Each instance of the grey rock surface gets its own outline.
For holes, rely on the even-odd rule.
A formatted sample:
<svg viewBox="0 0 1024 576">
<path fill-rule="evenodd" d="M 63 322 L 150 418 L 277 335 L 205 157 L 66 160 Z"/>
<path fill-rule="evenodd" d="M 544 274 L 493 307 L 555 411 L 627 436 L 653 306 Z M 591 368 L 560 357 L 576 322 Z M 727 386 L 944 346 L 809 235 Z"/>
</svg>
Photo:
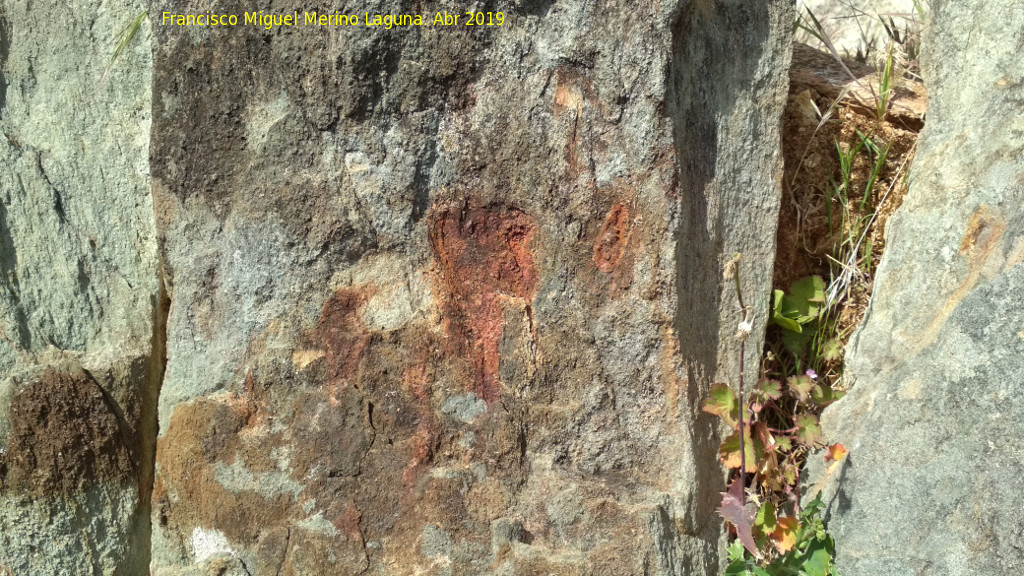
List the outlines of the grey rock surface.
<svg viewBox="0 0 1024 576">
<path fill-rule="evenodd" d="M 755 359 L 767 304 L 781 169 L 778 145 L 793 17 L 791 3 L 761 0 L 659 2 L 526 0 L 486 4 L 506 16 L 505 26 L 315 27 L 155 28 L 152 165 L 154 201 L 171 299 L 153 507 L 153 566 L 158 574 L 190 574 L 212 559 L 235 558 L 252 574 L 716 574 L 722 527 L 714 512 L 722 482 L 715 422 L 699 409 L 710 381 L 735 376 L 737 308 L 730 286 L 721 287 L 721 265 L 735 252 L 743 252 L 747 298 L 757 304 L 758 329 L 748 350 Z M 353 14 L 433 13 L 418 2 L 336 2 L 336 13 Z M 239 9 L 288 14 L 313 8 L 297 1 L 247 2 Z M 462 15 L 461 7 L 447 2 L 428 8 Z M 151 14 L 180 5 L 160 0 Z"/>
<path fill-rule="evenodd" d="M 929 90 L 928 118 L 911 171 L 907 200 L 888 224 L 886 251 L 880 265 L 868 313 L 847 352 L 847 375 L 854 379 L 851 393 L 825 411 L 821 423 L 832 439 L 851 449 L 844 465 L 826 482 L 827 522 L 836 539 L 839 565 L 844 576 L 1015 574 L 1024 572 L 1024 516 L 1019 499 L 1024 490 L 1024 454 L 1019 440 L 1024 434 L 1024 314 L 1024 185 L 1024 71 L 1019 62 L 1024 41 L 1024 12 L 1017 1 L 933 1 L 925 37 L 923 71 Z"/>
<path fill-rule="evenodd" d="M 97 2 L 0 0 L 0 481 L 0 564 L 15 574 L 142 574 L 148 569 L 149 498 L 155 437 L 155 399 L 161 372 L 158 259 L 148 164 L 151 70 L 149 36 L 145 29 L 124 54 L 102 88 L 99 83 L 121 30 L 146 4 L 132 0 Z"/>
</svg>

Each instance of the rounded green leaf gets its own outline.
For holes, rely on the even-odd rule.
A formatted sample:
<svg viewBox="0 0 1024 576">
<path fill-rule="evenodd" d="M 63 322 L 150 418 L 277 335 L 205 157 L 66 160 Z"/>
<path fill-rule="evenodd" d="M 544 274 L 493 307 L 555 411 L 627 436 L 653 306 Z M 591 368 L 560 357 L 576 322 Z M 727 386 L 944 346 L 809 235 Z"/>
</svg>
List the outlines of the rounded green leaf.
<svg viewBox="0 0 1024 576">
<path fill-rule="evenodd" d="M 823 347 L 821 355 L 824 360 L 829 361 L 834 361 L 840 359 L 843 353 L 843 347 L 841 342 L 836 339 L 829 339 Z"/>
<path fill-rule="evenodd" d="M 811 400 L 820 407 L 824 407 L 832 403 L 837 399 L 832 388 L 826 384 L 815 385 L 811 390 Z"/>
<path fill-rule="evenodd" d="M 735 394 L 731 388 L 725 384 L 717 383 L 712 385 L 709 391 L 708 397 L 702 411 L 722 417 L 726 424 L 733 427 L 737 425 L 738 413 L 738 407 Z"/>
<path fill-rule="evenodd" d="M 776 524 L 776 508 L 774 503 L 770 501 L 766 501 L 758 511 L 755 520 L 755 526 L 761 527 L 762 532 L 767 533 L 774 531 Z"/>
<path fill-rule="evenodd" d="M 796 416 L 794 420 L 797 428 L 796 439 L 800 442 L 809 446 L 821 441 L 821 429 L 817 417 L 811 414 L 801 414 Z"/>
<path fill-rule="evenodd" d="M 800 375 L 798 376 L 792 376 L 787 379 L 786 382 L 790 389 L 796 394 L 800 401 L 807 401 L 815 384 L 814 380 L 806 375 Z"/>
<path fill-rule="evenodd" d="M 796 281 L 791 285 L 789 294 L 784 295 L 780 313 L 785 316 L 794 320 L 799 324 L 805 324 L 816 320 L 820 312 L 820 306 L 825 302 L 825 283 L 821 277 L 816 275 L 802 278 Z"/>
<path fill-rule="evenodd" d="M 758 387 L 764 397 L 772 400 L 776 400 L 780 398 L 782 393 L 781 383 L 776 380 L 769 379 L 765 379 L 758 382 Z"/>
</svg>

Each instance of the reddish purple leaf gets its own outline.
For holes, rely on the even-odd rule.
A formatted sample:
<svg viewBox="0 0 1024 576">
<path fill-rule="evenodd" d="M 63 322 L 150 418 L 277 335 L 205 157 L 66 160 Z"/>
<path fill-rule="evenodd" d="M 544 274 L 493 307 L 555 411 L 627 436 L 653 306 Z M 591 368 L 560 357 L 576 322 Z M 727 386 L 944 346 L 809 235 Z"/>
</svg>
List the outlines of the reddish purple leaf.
<svg viewBox="0 0 1024 576">
<path fill-rule="evenodd" d="M 737 535 L 744 547 L 755 557 L 760 558 L 760 554 L 757 548 L 752 535 L 752 528 L 757 511 L 756 507 L 751 503 L 744 504 L 743 487 L 738 477 L 730 486 L 727 492 L 722 493 L 722 502 L 718 511 L 721 517 L 732 524 L 736 529 Z"/>
</svg>

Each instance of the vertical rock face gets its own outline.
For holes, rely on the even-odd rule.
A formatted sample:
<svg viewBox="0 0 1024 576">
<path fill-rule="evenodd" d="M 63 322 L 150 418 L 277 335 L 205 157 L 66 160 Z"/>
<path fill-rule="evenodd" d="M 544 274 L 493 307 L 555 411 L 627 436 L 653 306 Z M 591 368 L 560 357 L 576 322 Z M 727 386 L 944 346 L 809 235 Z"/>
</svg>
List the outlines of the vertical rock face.
<svg viewBox="0 0 1024 576">
<path fill-rule="evenodd" d="M 715 574 L 721 526 L 712 513 L 721 480 L 712 421 L 699 417 L 699 404 L 711 377 L 735 374 L 736 355 L 717 352 L 738 319 L 731 293 L 718 287 L 723 255 L 746 252 L 748 297 L 760 303 L 767 293 L 778 192 L 778 123 L 784 96 L 792 6 L 784 2 L 608 2 L 497 2 L 486 6 L 505 15 L 505 26 L 467 27 L 458 6 L 415 2 L 339 3 L 335 13 L 360 15 L 360 26 L 193 28 L 155 26 L 152 164 L 154 197 L 171 298 L 153 506 L 153 567 L 158 575 L 227 570 L 253 574 Z M 426 14 L 426 26 L 390 28 L 364 26 L 364 13 Z M 238 9 L 288 13 L 314 9 L 296 2 L 245 3 Z M 463 18 L 457 26 L 430 26 L 437 9 Z M 174 11 L 175 2 L 160 1 L 151 12 Z"/>
<path fill-rule="evenodd" d="M 16 574 L 141 574 L 147 570 L 149 554 L 147 501 L 151 490 L 156 395 L 162 364 L 158 334 L 160 319 L 157 248 L 148 169 L 151 63 L 148 37 L 144 33 L 128 48 L 102 87 L 99 82 L 120 31 L 145 4 L 133 1 L 75 2 L 3 0 L 0 4 L 0 495 L 0 564 Z"/>
<path fill-rule="evenodd" d="M 1020 546 L 1024 525 L 1019 496 L 1024 490 L 1024 465 L 1019 444 L 1024 413 L 1020 390 L 1024 382 L 1024 233 L 1024 120 L 1019 111 L 1024 98 L 1024 75 L 1018 61 L 1024 40 L 1024 13 L 1017 2 L 933 2 L 926 36 L 923 69 L 929 89 L 928 119 L 911 172 L 910 188 L 904 204 L 889 223 L 887 252 L 881 262 L 868 314 L 847 355 L 848 373 L 855 380 L 851 394 L 824 412 L 823 427 L 850 448 L 850 456 L 828 490 L 830 527 L 835 535 L 843 575 L 948 574 L 1017 574 L 1024 569 Z"/>
<path fill-rule="evenodd" d="M 178 1 L 151 1 L 150 19 L 101 85 L 119 31 L 147 6 L 128 0 L 95 3 L 0 0 L 0 526 L 0 566 L 19 574 L 686 574 L 717 573 L 721 526 L 713 512 L 721 482 L 715 425 L 698 410 L 710 381 L 736 377 L 735 300 L 719 279 L 724 258 L 743 251 L 746 293 L 763 319 L 778 199 L 778 122 L 784 100 L 792 6 L 787 2 L 736 0 L 643 3 L 534 0 L 491 2 L 483 26 L 468 26 L 460 6 L 408 1 L 340 3 L 334 13 L 360 15 L 358 26 L 165 26 L 158 14 L 181 10 Z M 283 14 L 317 8 L 292 1 L 243 3 L 237 10 Z M 423 14 L 424 26 L 366 26 L 366 15 Z M 450 25 L 431 25 L 436 14 L 461 17 Z"/>
</svg>

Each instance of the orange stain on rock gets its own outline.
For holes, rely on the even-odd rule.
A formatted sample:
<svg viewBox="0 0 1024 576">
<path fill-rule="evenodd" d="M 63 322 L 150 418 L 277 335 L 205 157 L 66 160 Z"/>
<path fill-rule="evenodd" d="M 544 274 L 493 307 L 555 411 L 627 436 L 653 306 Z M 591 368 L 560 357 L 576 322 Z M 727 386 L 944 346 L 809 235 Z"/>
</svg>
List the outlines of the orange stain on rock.
<svg viewBox="0 0 1024 576">
<path fill-rule="evenodd" d="M 161 526 L 187 533 L 195 526 L 218 528 L 232 542 L 247 542 L 255 540 L 263 527 L 276 525 L 289 516 L 290 501 L 286 498 L 267 498 L 252 492 L 232 493 L 218 481 L 215 463 L 232 466 L 243 452 L 250 456 L 249 468 L 257 467 L 255 452 L 247 451 L 241 433 L 250 417 L 245 400 L 233 396 L 225 398 L 200 398 L 190 403 L 177 406 L 172 414 L 169 427 L 157 444 L 157 460 L 160 472 L 154 487 L 153 501 Z"/>
<path fill-rule="evenodd" d="M 958 306 L 977 285 L 983 276 L 991 259 L 1002 257 L 997 249 L 1007 226 L 1005 219 L 998 210 L 982 204 L 972 216 L 961 240 L 959 254 L 966 257 L 969 273 L 948 298 L 939 312 L 918 336 L 914 351 L 918 352 L 931 345 L 936 339 L 941 329 Z"/>
<path fill-rule="evenodd" d="M 346 536 L 349 540 L 357 542 L 361 545 L 364 543 L 364 538 L 359 526 L 359 522 L 362 516 L 355 504 L 350 502 L 343 512 L 336 517 L 332 523 L 337 530 Z"/>
<path fill-rule="evenodd" d="M 419 472 L 433 460 L 434 446 L 439 443 L 439 429 L 430 403 L 432 372 L 428 352 L 424 347 L 413 353 L 414 360 L 403 370 L 403 386 L 410 391 L 415 399 L 415 409 L 418 416 L 418 425 L 412 438 L 413 454 L 402 475 L 403 483 L 408 489 L 412 487 Z"/>
<path fill-rule="evenodd" d="M 972 215 L 967 228 L 962 238 L 959 251 L 960 255 L 967 255 L 972 269 L 976 267 L 979 261 L 986 259 L 1002 236 L 1006 228 L 1006 223 L 999 213 L 988 206 L 983 205 Z"/>
<path fill-rule="evenodd" d="M 608 273 L 615 269 L 622 259 L 629 241 L 632 227 L 629 208 L 619 201 L 607 215 L 595 242 L 593 252 L 593 260 L 597 268 L 602 272 Z"/>
<path fill-rule="evenodd" d="M 554 97 L 555 111 L 562 111 L 568 109 L 574 110 L 577 114 L 581 113 L 584 101 L 583 96 L 578 88 L 574 86 L 568 86 L 560 83 L 556 88 Z"/>
<path fill-rule="evenodd" d="M 413 457 L 403 472 L 403 484 L 410 489 L 414 483 L 420 469 L 432 461 L 436 445 L 438 441 L 438 431 L 436 425 L 431 420 L 421 419 L 416 432 L 412 439 L 414 447 Z"/>
<path fill-rule="evenodd" d="M 328 388 L 333 391 L 330 395 L 332 401 L 338 391 L 345 388 L 348 384 L 358 382 L 358 372 L 361 359 L 370 341 L 371 336 L 360 315 L 361 309 L 375 292 L 372 288 L 360 287 L 358 288 L 342 288 L 326 301 L 317 324 L 314 337 L 325 350 L 328 367 Z"/>
<path fill-rule="evenodd" d="M 474 388 L 477 394 L 489 404 L 500 398 L 498 346 L 504 322 L 502 300 L 510 297 L 532 302 L 537 287 L 537 276 L 533 255 L 528 246 L 535 230 L 534 220 L 520 211 L 506 207 L 487 207 L 458 210 L 441 209 L 433 214 L 430 227 L 431 244 L 440 268 L 439 281 L 446 330 L 453 340 L 457 353 L 468 357 L 472 360 Z"/>
<path fill-rule="evenodd" d="M 365 544 L 360 526 L 362 514 L 350 496 L 340 500 L 337 481 L 352 486 L 356 478 L 352 473 L 334 474 L 330 463 L 332 454 L 347 448 L 353 449 L 352 459 L 361 459 L 367 446 L 344 434 L 333 448 L 329 439 L 338 433 L 337 428 L 322 433 L 295 424 L 285 433 L 250 429 L 249 400 L 237 395 L 218 395 L 213 397 L 202 397 L 175 407 L 164 436 L 157 443 L 158 476 L 155 481 L 152 500 L 157 524 L 168 534 L 183 535 L 182 553 L 189 534 L 197 527 L 218 529 L 235 546 L 257 554 L 266 537 L 276 533 L 288 533 L 309 517 L 308 502 L 316 502 L 338 530 L 336 535 L 302 531 L 303 539 L 289 549 L 287 542 L 281 542 L 283 555 L 293 548 L 306 546 L 350 558 L 359 558 Z M 290 489 L 269 493 L 259 489 L 263 482 L 246 482 L 244 476 L 282 472 L 279 459 L 272 454 L 281 449 L 290 454 L 288 473 L 293 481 L 303 486 L 301 492 L 292 493 Z M 359 503 L 364 510 L 395 509 L 397 499 L 384 489 Z M 337 569 L 332 559 L 309 557 L 310 573 L 325 574 Z M 243 483 L 225 482 L 224 468 L 244 468 Z M 303 454 L 304 445 L 311 448 Z"/>
<path fill-rule="evenodd" d="M 405 368 L 403 375 L 403 386 L 412 392 L 413 396 L 419 401 L 424 404 L 429 403 L 429 393 L 428 364 L 424 354 L 420 353 L 421 357 Z"/>
<path fill-rule="evenodd" d="M 572 132 L 569 136 L 564 158 L 568 169 L 568 176 L 573 179 L 580 175 L 589 166 L 581 156 L 581 142 L 586 140 L 592 145 L 589 139 L 581 137 L 580 131 L 583 120 L 585 104 L 601 106 L 596 100 L 595 93 L 590 79 L 574 70 L 566 68 L 560 68 L 555 72 L 556 80 L 553 102 L 553 110 L 556 115 L 570 115 Z M 585 123 L 582 129 L 586 130 Z"/>
</svg>

